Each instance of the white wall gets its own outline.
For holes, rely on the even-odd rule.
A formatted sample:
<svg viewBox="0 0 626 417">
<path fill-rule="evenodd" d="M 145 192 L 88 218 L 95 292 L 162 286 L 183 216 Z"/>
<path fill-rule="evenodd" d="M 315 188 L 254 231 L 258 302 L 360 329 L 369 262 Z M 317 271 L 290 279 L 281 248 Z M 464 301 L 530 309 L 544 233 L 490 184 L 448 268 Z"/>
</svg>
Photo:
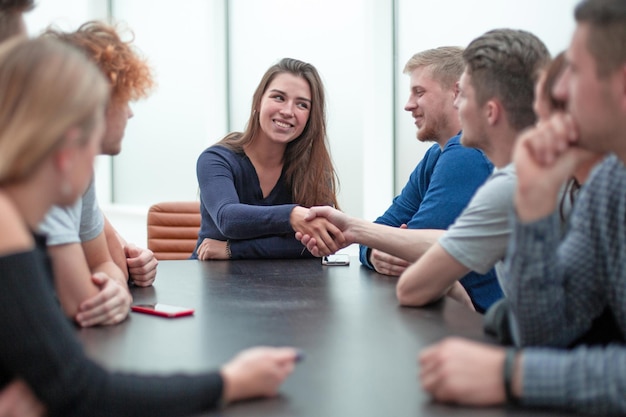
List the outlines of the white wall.
<svg viewBox="0 0 626 417">
<path fill-rule="evenodd" d="M 328 132 L 331 152 L 340 180 L 339 203 L 343 210 L 357 216 L 364 216 L 364 199 L 367 191 L 371 206 L 376 205 L 377 213 L 387 207 L 376 203 L 390 199 L 392 148 L 392 74 L 388 71 L 392 58 L 391 1 L 333 0 L 230 0 L 230 33 L 231 104 L 232 130 L 242 130 L 249 116 L 252 93 L 266 69 L 283 57 L 290 57 L 313 63 L 320 73 L 327 93 Z M 363 179 L 368 176 L 368 189 Z M 373 133 L 384 136 L 372 137 Z M 371 170 L 376 165 L 381 169 Z"/>
<path fill-rule="evenodd" d="M 243 129 L 248 115 L 252 93 L 264 71 L 282 57 L 289 56 L 314 63 L 321 75 L 327 92 L 328 128 L 331 151 L 341 182 L 339 201 L 343 209 L 352 215 L 373 219 L 385 210 L 395 193 L 399 191 L 429 145 L 417 143 L 413 122 L 403 109 L 407 95 L 408 77 L 400 73 L 411 54 L 424 49 L 445 45 L 464 45 L 489 29 L 506 26 L 530 30 L 542 38 L 553 53 L 565 48 L 573 28 L 572 9 L 577 0 L 474 1 L 454 0 L 425 1 L 407 0 L 184 0 L 175 3 L 163 0 L 39 0 L 36 9 L 27 15 L 27 24 L 32 35 L 53 21 L 69 31 L 88 19 L 105 19 L 108 13 L 134 31 L 136 45 L 148 59 L 155 71 L 158 87 L 150 98 L 134 105 L 135 118 L 129 122 L 121 155 L 114 158 L 100 157 L 97 168 L 98 196 L 112 222 L 128 240 L 145 245 L 145 214 L 149 205 L 164 200 L 190 200 L 198 198 L 195 171 L 196 158 L 205 147 L 217 141 L 229 131 Z"/>
<path fill-rule="evenodd" d="M 227 110 L 224 105 L 226 98 L 225 72 L 226 44 L 223 3 L 219 1 L 189 0 L 173 3 L 169 1 L 114 0 L 113 13 L 117 21 L 125 22 L 136 33 L 135 43 L 150 60 L 158 85 L 152 96 L 134 105 L 135 118 L 129 121 L 122 153 L 114 159 L 114 175 L 113 202 L 122 204 L 145 205 L 167 200 L 195 200 L 198 194 L 195 166 L 196 159 L 204 148 L 227 132 L 226 120 Z"/>
</svg>

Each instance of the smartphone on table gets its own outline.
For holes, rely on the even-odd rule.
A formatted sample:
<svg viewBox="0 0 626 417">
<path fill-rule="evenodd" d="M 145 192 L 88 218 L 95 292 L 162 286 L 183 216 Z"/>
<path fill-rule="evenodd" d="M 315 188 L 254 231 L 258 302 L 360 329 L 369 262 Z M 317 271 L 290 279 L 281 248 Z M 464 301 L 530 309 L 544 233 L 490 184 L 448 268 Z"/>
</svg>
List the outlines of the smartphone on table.
<svg viewBox="0 0 626 417">
<path fill-rule="evenodd" d="M 331 266 L 341 265 L 345 266 L 350 264 L 350 258 L 348 254 L 332 254 L 334 255 L 329 255 L 322 257 L 322 265 L 326 265 Z"/>
<path fill-rule="evenodd" d="M 147 314 L 155 315 L 163 317 L 172 318 L 187 316 L 194 314 L 194 309 L 190 308 L 170 305 L 166 304 L 158 303 L 152 304 L 143 304 L 131 305 L 131 311 Z"/>
</svg>

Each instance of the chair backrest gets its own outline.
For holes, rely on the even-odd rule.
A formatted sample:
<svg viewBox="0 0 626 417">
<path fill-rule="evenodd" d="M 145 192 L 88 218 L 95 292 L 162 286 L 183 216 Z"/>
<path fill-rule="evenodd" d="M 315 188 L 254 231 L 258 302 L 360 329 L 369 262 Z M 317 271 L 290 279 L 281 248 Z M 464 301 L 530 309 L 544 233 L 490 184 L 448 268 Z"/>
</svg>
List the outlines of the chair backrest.
<svg viewBox="0 0 626 417">
<path fill-rule="evenodd" d="M 195 247 L 201 222 L 200 207 L 200 201 L 181 201 L 179 202 L 164 202 L 152 205 L 149 209 L 147 220 L 147 229 L 148 247 L 158 260 L 168 260 L 187 259 L 192 253 Z"/>
</svg>

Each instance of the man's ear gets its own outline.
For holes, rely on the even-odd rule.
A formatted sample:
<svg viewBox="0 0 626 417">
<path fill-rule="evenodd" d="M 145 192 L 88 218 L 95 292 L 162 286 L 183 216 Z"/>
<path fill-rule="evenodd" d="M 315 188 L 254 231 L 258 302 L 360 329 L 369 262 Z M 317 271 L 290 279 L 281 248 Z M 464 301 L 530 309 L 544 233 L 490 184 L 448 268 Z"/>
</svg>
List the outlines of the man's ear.
<svg viewBox="0 0 626 417">
<path fill-rule="evenodd" d="M 460 83 L 457 81 L 454 86 L 453 89 L 453 97 L 455 101 L 458 97 L 460 92 Z"/>
<path fill-rule="evenodd" d="M 484 106 L 484 110 L 487 121 L 490 126 L 494 126 L 499 120 L 503 115 L 503 110 L 501 105 L 496 99 L 491 99 L 486 102 Z"/>
</svg>

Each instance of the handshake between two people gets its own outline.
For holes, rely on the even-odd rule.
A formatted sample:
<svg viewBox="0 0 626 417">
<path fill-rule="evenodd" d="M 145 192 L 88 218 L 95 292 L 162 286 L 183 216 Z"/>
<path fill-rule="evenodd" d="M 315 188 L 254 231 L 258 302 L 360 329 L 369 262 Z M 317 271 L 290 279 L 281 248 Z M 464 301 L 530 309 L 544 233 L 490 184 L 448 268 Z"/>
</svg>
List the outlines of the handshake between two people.
<svg viewBox="0 0 626 417">
<path fill-rule="evenodd" d="M 332 254 L 341 249 L 355 242 L 352 230 L 354 219 L 342 212 L 330 206 L 317 206 L 309 208 L 298 206 L 291 212 L 290 220 L 294 230 L 296 231 L 295 236 L 314 256 L 320 257 Z"/>
</svg>

